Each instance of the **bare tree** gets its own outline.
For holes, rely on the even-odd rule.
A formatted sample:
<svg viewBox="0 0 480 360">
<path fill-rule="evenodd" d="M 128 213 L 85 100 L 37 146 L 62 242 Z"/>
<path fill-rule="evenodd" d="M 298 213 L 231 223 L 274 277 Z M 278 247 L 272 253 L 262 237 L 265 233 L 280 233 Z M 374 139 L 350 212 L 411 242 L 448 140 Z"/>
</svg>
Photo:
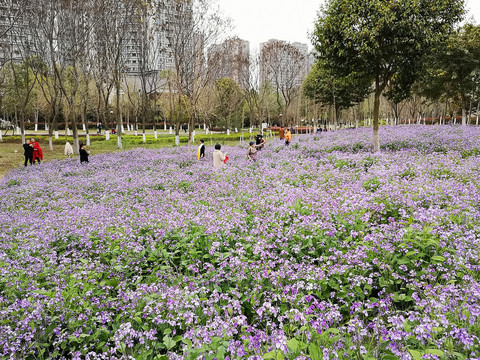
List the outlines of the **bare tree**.
<svg viewBox="0 0 480 360">
<path fill-rule="evenodd" d="M 134 26 L 135 22 L 140 21 L 139 11 L 143 3 L 141 0 L 92 0 L 95 10 L 94 35 L 97 50 L 95 54 L 98 58 L 98 62 L 95 68 L 98 72 L 96 76 L 97 90 L 104 100 L 106 108 L 109 99 L 110 89 L 115 88 L 116 111 L 115 115 L 117 131 L 117 148 L 122 149 L 122 140 L 123 120 L 121 110 L 122 81 L 128 66 L 128 55 L 130 48 L 138 39 L 138 35 L 135 31 Z"/>
<path fill-rule="evenodd" d="M 136 66 L 132 66 L 127 74 L 125 81 L 127 92 L 130 102 L 141 116 L 143 141 L 146 142 L 146 121 L 152 122 L 155 130 L 155 120 L 153 115 L 152 98 L 156 97 L 160 86 L 159 81 L 161 79 L 157 70 L 158 66 L 157 52 L 159 43 L 155 37 L 155 10 L 154 3 L 148 1 L 139 4 L 137 12 L 138 20 L 133 22 L 132 31 L 136 34 L 138 39 L 132 47 L 131 52 L 131 56 L 136 62 Z M 139 96 L 131 97 L 131 90 L 138 93 Z"/>
<path fill-rule="evenodd" d="M 213 45 L 221 42 L 230 28 L 230 21 L 222 17 L 220 12 L 212 0 L 199 0 L 193 2 L 189 0 L 159 0 L 158 5 L 159 25 L 166 34 L 167 42 L 164 50 L 172 61 L 166 66 L 171 68 L 175 74 L 174 82 L 180 109 L 183 99 L 187 99 L 189 104 L 187 108 L 189 121 L 189 144 L 192 139 L 192 131 L 198 115 L 198 107 L 202 91 L 213 79 L 216 70 L 215 66 L 207 66 L 206 59 L 206 49 Z M 177 117 L 176 140 L 178 145 L 179 133 L 179 123 L 182 117 L 180 112 Z"/>
<path fill-rule="evenodd" d="M 26 1 L 16 1 L 0 0 L 0 9 L 3 15 L 0 21 L 0 62 L 0 69 L 6 70 L 5 79 L 9 86 L 10 92 L 14 92 L 15 104 L 15 119 L 21 130 L 22 143 L 25 143 L 25 124 L 27 107 L 32 98 L 34 91 L 36 80 L 31 70 L 34 53 L 32 37 L 34 30 L 30 27 L 29 20 L 34 13 L 34 6 Z M 8 63 L 8 69 L 4 68 Z"/>
<path fill-rule="evenodd" d="M 277 92 L 277 102 L 279 107 L 283 109 L 284 118 L 286 118 L 289 108 L 295 99 L 300 95 L 302 82 L 307 72 L 306 61 L 305 55 L 293 45 L 283 41 L 273 40 L 265 44 L 261 50 L 260 58 L 261 74 L 261 80 L 270 82 Z"/>
</svg>

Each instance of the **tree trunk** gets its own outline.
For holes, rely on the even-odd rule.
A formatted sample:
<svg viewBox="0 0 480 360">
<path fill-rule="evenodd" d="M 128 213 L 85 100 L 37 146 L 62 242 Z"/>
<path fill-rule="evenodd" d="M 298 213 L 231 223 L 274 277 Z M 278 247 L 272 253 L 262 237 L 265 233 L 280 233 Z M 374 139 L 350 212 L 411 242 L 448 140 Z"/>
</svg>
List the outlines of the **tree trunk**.
<svg viewBox="0 0 480 360">
<path fill-rule="evenodd" d="M 77 120 L 75 114 L 75 113 L 72 108 L 72 117 L 71 122 L 72 122 L 73 142 L 73 146 L 74 152 L 75 154 L 79 154 L 80 147 L 79 146 L 79 137 L 77 125 Z"/>
<path fill-rule="evenodd" d="M 20 114 L 20 122 L 21 136 L 22 144 L 25 144 L 25 123 L 24 114 L 23 110 Z"/>
<path fill-rule="evenodd" d="M 465 106 L 462 106 L 462 126 L 466 126 L 467 125 L 467 121 L 466 110 Z"/>
<path fill-rule="evenodd" d="M 374 104 L 374 108 L 373 129 L 373 140 L 374 152 L 380 152 L 379 130 L 379 116 L 380 98 L 381 92 L 379 84 L 379 80 L 377 78 L 376 83 L 375 93 Z"/>
<path fill-rule="evenodd" d="M 117 116 L 117 146 L 118 150 L 123 148 L 122 141 L 122 133 L 121 135 L 123 125 L 122 122 L 122 116 L 120 106 L 120 80 L 117 79 L 116 84 L 116 96 Z"/>
</svg>

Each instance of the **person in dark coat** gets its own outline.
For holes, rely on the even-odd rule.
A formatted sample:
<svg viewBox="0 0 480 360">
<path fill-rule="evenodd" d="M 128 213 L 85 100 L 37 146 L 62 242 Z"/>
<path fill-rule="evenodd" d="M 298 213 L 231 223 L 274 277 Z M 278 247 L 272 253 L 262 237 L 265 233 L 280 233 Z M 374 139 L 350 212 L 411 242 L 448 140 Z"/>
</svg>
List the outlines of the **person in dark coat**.
<svg viewBox="0 0 480 360">
<path fill-rule="evenodd" d="M 33 154 L 34 150 L 33 145 L 32 145 L 30 140 L 28 139 L 27 139 L 25 144 L 23 144 L 25 160 L 24 164 L 25 168 L 29 162 L 31 164 L 29 165 L 33 165 Z"/>
<path fill-rule="evenodd" d="M 264 146 L 266 142 L 265 138 L 264 138 L 262 133 L 260 130 L 257 135 L 255 137 L 256 146 L 257 150 L 261 150 Z"/>
<path fill-rule="evenodd" d="M 202 139 L 201 138 L 199 146 L 197 150 L 197 159 L 199 160 L 203 158 L 205 158 L 205 149 L 204 140 Z"/>
<path fill-rule="evenodd" d="M 90 153 L 85 150 L 85 144 L 81 143 L 83 144 L 80 144 L 80 161 L 81 163 L 85 162 L 87 163 L 89 162 L 88 158 L 89 154 Z"/>
</svg>

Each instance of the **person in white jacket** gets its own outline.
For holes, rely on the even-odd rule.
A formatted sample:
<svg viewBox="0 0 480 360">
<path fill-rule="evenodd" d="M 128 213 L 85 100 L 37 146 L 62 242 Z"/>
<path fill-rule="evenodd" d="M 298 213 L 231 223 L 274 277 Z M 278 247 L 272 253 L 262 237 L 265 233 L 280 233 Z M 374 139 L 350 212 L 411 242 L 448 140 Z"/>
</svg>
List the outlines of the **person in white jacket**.
<svg viewBox="0 0 480 360">
<path fill-rule="evenodd" d="M 215 150 L 213 153 L 213 164 L 214 168 L 218 168 L 223 167 L 225 163 L 226 153 L 225 154 L 220 151 L 221 147 L 220 143 L 215 145 Z"/>
<path fill-rule="evenodd" d="M 72 154 L 73 156 L 73 148 L 71 144 L 67 141 L 65 145 L 65 149 L 64 152 L 65 156 L 70 157 Z"/>
</svg>

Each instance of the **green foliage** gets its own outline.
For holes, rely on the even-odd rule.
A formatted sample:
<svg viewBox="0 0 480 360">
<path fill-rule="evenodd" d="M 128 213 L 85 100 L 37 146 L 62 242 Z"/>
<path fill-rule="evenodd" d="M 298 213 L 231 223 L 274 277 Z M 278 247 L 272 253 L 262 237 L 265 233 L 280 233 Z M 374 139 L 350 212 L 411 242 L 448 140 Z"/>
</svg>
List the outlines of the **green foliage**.
<svg viewBox="0 0 480 360">
<path fill-rule="evenodd" d="M 375 192 L 381 185 L 381 184 L 380 180 L 376 177 L 374 177 L 364 182 L 362 185 L 367 191 Z"/>
<path fill-rule="evenodd" d="M 443 100 L 446 98 L 452 99 L 459 108 L 466 108 L 470 101 L 478 101 L 480 97 L 479 80 L 480 82 L 480 25 L 467 24 L 451 35 L 446 43 L 438 47 L 434 53 L 430 54 L 420 84 L 422 94 L 433 100 Z"/>
<path fill-rule="evenodd" d="M 215 112 L 218 118 L 217 125 L 229 129 L 232 127 L 241 127 L 241 121 L 242 111 L 244 104 L 244 96 L 243 91 L 237 83 L 231 78 L 222 78 L 216 81 L 215 86 L 218 102 Z"/>
<path fill-rule="evenodd" d="M 306 96 L 322 104 L 334 106 L 336 111 L 348 108 L 357 103 L 361 102 L 370 92 L 371 82 L 365 78 L 359 78 L 353 73 L 344 77 L 336 75 L 328 66 L 326 62 L 321 59 L 316 62 L 304 81 L 303 86 L 303 91 Z"/>
</svg>

